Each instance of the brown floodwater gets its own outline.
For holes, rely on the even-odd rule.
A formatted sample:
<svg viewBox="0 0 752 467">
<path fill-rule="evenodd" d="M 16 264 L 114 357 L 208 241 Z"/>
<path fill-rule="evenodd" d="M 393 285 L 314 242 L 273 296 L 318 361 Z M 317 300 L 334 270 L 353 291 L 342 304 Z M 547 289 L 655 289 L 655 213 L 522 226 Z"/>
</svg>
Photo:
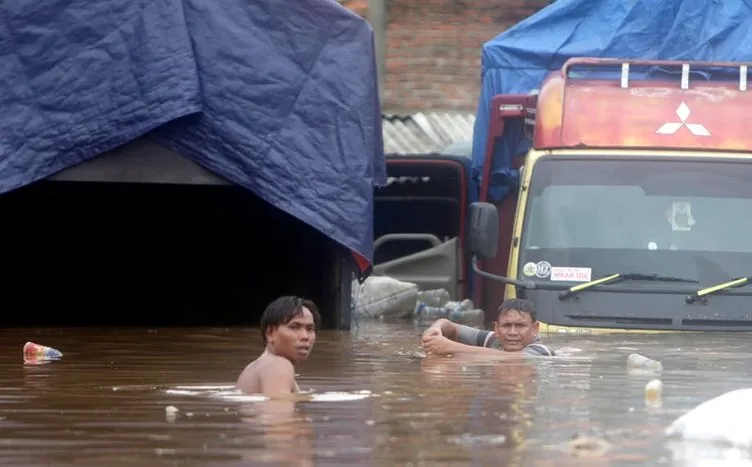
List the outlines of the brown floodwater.
<svg viewBox="0 0 752 467">
<path fill-rule="evenodd" d="M 591 337 L 547 336 L 544 341 L 564 354 L 558 358 L 486 363 L 445 358 L 423 359 L 418 347 L 422 325 L 361 323 L 350 332 L 320 331 L 313 354 L 299 369 L 300 388 L 311 393 L 295 404 L 271 403 L 237 395 L 231 387 L 242 368 L 262 350 L 258 328 L 112 328 L 2 329 L 0 338 L 0 462 L 11 465 L 402 465 L 671 465 L 671 455 L 662 438 L 662 429 L 679 415 L 706 400 L 733 389 L 752 386 L 751 340 L 739 335 L 664 335 Z M 625 357 L 635 351 L 663 361 L 664 400 L 661 408 L 645 407 L 643 387 L 652 376 L 628 374 Z M 63 359 L 42 365 L 24 365 L 20 349 L 29 340 L 64 351 Z M 595 442 L 572 442 L 576 435 L 590 436 Z M 179 409 L 175 415 L 166 412 L 168 405 Z"/>
</svg>

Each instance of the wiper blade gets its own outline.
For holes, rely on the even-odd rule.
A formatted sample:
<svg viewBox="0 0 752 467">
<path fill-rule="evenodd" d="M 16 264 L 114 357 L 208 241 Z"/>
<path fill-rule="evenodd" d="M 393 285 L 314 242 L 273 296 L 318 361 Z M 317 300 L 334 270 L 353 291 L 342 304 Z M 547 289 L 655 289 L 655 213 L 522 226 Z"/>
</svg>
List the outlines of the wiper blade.
<svg viewBox="0 0 752 467">
<path fill-rule="evenodd" d="M 648 281 L 669 282 L 700 283 L 696 280 L 650 273 L 618 273 L 599 278 L 591 281 L 573 286 L 563 291 L 559 295 L 559 299 L 563 300 L 579 292 L 601 284 L 610 284 L 627 280 L 641 280 Z"/>
<path fill-rule="evenodd" d="M 699 290 L 685 298 L 686 303 L 690 304 L 707 295 L 727 289 L 747 285 L 752 281 L 752 277 L 740 277 L 727 282 L 722 283 Z"/>
</svg>

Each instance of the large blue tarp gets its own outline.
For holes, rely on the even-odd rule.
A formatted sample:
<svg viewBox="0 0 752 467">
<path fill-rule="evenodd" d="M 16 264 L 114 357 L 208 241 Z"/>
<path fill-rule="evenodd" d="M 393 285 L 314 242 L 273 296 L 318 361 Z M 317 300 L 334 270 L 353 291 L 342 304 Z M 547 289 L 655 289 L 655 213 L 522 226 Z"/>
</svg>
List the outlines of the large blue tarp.
<svg viewBox="0 0 752 467">
<path fill-rule="evenodd" d="M 752 61 L 752 2 L 740 0 L 558 0 L 484 44 L 482 52 L 482 88 L 475 122 L 473 146 L 473 174 L 479 178 L 482 170 L 488 133 L 490 100 L 494 95 L 517 93 L 525 94 L 539 87 L 547 72 L 560 68 L 568 58 L 580 56 L 616 58 L 721 61 Z M 519 123 L 495 143 L 491 198 L 498 200 L 507 194 L 509 181 L 516 181 L 518 172 L 510 167 L 512 157 L 529 149 L 529 141 L 522 137 Z"/>
<path fill-rule="evenodd" d="M 332 0 L 283 1 L 277 0 L 123 0 L 115 2 L 93 2 L 86 0 L 15 0 L 0 4 L 0 193 L 20 188 L 144 135 L 191 158 L 213 172 L 255 193 L 270 203 L 309 224 L 351 250 L 372 260 L 372 187 L 386 182 L 373 33 L 367 22 Z"/>
</svg>

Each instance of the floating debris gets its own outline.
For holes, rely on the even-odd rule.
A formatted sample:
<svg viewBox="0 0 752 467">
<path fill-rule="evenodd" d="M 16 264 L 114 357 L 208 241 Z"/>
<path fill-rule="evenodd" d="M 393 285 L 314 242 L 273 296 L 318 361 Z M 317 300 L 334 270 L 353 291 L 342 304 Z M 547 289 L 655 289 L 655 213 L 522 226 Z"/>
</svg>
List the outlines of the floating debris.
<svg viewBox="0 0 752 467">
<path fill-rule="evenodd" d="M 646 405 L 653 407 L 662 407 L 662 398 L 663 384 L 661 380 L 657 379 L 653 379 L 646 384 L 644 393 L 645 401 Z"/>
<path fill-rule="evenodd" d="M 62 352 L 57 349 L 32 342 L 26 342 L 22 351 L 24 362 L 32 364 L 39 363 L 45 363 L 50 361 L 59 359 L 63 356 Z"/>
<path fill-rule="evenodd" d="M 627 368 L 631 370 L 643 370 L 654 371 L 659 372 L 663 370 L 662 364 L 643 355 L 636 353 L 631 353 L 627 358 Z"/>
</svg>

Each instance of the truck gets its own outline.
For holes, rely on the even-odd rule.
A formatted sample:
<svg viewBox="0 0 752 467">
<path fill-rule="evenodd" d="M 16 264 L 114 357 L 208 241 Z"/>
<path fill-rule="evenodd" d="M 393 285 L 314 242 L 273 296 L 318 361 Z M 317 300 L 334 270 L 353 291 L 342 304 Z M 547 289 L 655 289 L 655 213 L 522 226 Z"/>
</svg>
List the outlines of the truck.
<svg viewBox="0 0 752 467">
<path fill-rule="evenodd" d="M 520 297 L 534 301 L 543 333 L 586 334 L 616 332 L 752 331 L 752 215 L 752 138 L 749 134 L 752 93 L 748 87 L 750 62 L 618 59 L 595 57 L 572 57 L 558 70 L 548 73 L 538 89 L 524 93 L 493 96 L 479 201 L 469 206 L 467 251 L 475 272 L 483 277 L 482 302 L 487 309 L 505 298 Z M 488 199 L 497 140 L 520 128 L 531 149 L 514 155 L 511 166 L 520 173 L 518 187 L 499 203 Z"/>
</svg>

